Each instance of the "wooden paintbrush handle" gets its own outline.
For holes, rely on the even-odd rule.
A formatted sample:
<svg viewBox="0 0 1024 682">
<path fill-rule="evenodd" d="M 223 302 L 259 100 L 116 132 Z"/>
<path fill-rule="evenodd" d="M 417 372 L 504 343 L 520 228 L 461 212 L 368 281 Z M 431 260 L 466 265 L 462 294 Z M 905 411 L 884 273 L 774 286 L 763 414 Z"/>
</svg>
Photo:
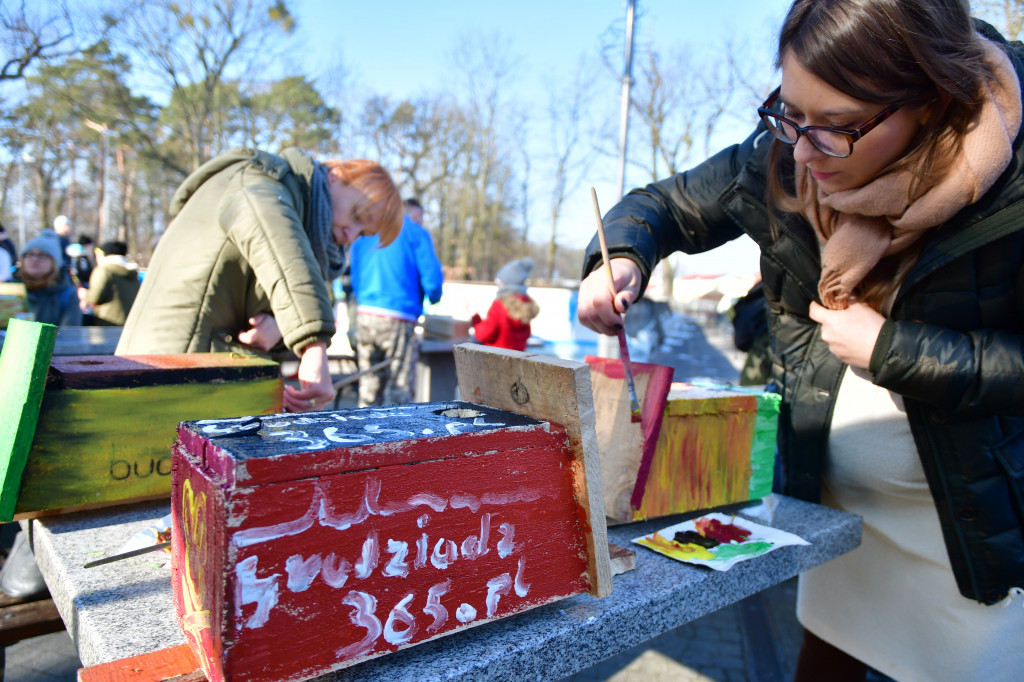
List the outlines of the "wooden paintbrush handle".
<svg viewBox="0 0 1024 682">
<path fill-rule="evenodd" d="M 597 226 L 597 230 L 604 266 L 607 276 L 609 290 L 613 300 L 613 310 L 615 304 L 614 300 L 617 293 L 615 286 L 613 273 L 610 264 L 610 258 L 603 226 L 603 222 L 595 189 L 592 186 L 591 191 Z"/>
</svg>

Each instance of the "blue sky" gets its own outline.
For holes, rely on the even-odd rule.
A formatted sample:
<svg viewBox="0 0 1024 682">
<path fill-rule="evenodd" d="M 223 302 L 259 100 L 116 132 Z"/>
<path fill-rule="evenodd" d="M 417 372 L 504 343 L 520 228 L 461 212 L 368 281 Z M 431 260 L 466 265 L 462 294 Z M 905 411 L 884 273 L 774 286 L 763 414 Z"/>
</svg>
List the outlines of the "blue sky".
<svg viewBox="0 0 1024 682">
<path fill-rule="evenodd" d="M 498 3 L 476 0 L 354 2 L 350 0 L 293 0 L 289 3 L 298 20 L 299 40 L 315 48 L 306 69 L 313 77 L 342 63 L 353 86 L 400 99 L 443 91 L 451 79 L 451 54 L 459 39 L 468 35 L 499 36 L 521 60 L 518 95 L 528 102 L 545 103 L 550 81 L 570 75 L 581 54 L 597 55 L 601 36 L 613 25 L 624 26 L 625 0 L 518 0 Z M 637 0 L 636 46 L 652 45 L 664 53 L 681 46 L 698 53 L 702 50 L 719 52 L 730 35 L 770 63 L 775 34 L 790 1 L 786 0 Z M 603 211 L 617 200 L 615 159 L 605 159 L 569 200 L 560 228 L 565 244 L 582 248 L 593 234 L 593 216 L 588 187 L 596 186 Z M 683 261 L 686 272 L 751 272 L 757 269 L 756 249 L 742 245 Z M 755 121 L 752 111 L 749 125 L 720 133 L 722 145 L 742 139 Z M 607 103 L 617 111 L 620 86 L 612 81 L 605 86 Z M 621 65 L 624 46 L 621 36 L 616 58 Z M 627 188 L 643 181 L 642 177 L 631 183 L 627 174 Z"/>
</svg>

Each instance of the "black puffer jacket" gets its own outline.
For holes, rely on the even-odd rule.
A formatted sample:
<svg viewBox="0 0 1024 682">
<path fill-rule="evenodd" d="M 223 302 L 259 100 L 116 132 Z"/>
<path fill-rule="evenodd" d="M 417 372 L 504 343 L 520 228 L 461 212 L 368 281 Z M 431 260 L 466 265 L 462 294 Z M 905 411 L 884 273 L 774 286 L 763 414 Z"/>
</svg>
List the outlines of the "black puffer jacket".
<svg viewBox="0 0 1024 682">
<path fill-rule="evenodd" d="M 904 396 L 909 422 L 937 509 L 953 569 L 961 594 L 989 605 L 1003 599 L 1012 586 L 1024 586 L 1024 173 L 1024 134 L 1017 134 L 1011 164 L 988 193 L 931 234 L 919 260 L 909 272 L 875 346 L 870 366 L 876 384 Z M 776 236 L 770 230 L 765 199 L 766 158 L 771 139 L 761 128 L 743 143 L 727 149 L 692 170 L 631 192 L 604 217 L 611 257 L 627 257 L 639 264 L 646 285 L 654 264 L 674 251 L 698 254 L 746 233 L 760 245 L 764 287 L 771 313 L 773 372 L 783 394 L 779 439 L 786 494 L 812 501 L 820 500 L 822 469 L 837 391 L 845 368 L 820 338 L 820 327 L 808 317 L 809 301 L 816 300 L 821 261 L 815 235 L 802 216 L 783 215 Z M 584 275 L 600 265 L 601 254 L 595 238 L 587 251 Z M 1024 71 L 1019 50 L 1006 48 L 1019 77 Z"/>
</svg>

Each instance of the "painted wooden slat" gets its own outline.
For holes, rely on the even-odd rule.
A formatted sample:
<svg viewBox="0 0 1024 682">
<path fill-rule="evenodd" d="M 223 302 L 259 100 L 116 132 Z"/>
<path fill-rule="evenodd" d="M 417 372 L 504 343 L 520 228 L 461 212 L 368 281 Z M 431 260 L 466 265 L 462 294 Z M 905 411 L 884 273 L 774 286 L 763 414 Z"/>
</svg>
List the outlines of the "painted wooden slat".
<svg viewBox="0 0 1024 682">
<path fill-rule="evenodd" d="M 588 545 L 590 593 L 601 598 L 611 593 L 612 579 L 607 543 L 607 530 L 590 370 L 586 364 L 553 357 L 467 343 L 454 346 L 455 360 L 461 398 L 474 403 L 496 407 L 562 425 L 566 429 L 578 467 L 576 473 L 576 492 L 579 503 L 587 512 L 589 523 Z"/>
<path fill-rule="evenodd" d="M 186 643 L 178 646 L 78 669 L 78 682 L 162 682 L 170 680 L 174 682 L 199 682 L 207 679 L 198 668 L 198 663 L 192 650 Z"/>
<path fill-rule="evenodd" d="M 635 551 L 620 546 L 614 543 L 609 542 L 609 550 L 613 575 L 619 575 L 636 569 L 636 555 Z"/>
<path fill-rule="evenodd" d="M 7 646 L 22 640 L 61 631 L 66 628 L 52 599 L 47 598 L 33 601 L 24 601 L 6 606 L 0 607 L 0 646 Z"/>
<path fill-rule="evenodd" d="M 257 417 L 245 422 L 210 420 L 198 425 L 184 424 L 179 429 L 179 439 L 193 444 L 191 433 L 201 434 L 212 441 L 206 452 L 205 466 L 230 485 L 243 484 L 250 486 L 292 479 L 350 472 L 382 465 L 409 464 L 452 456 L 448 439 L 451 422 L 448 416 L 460 414 L 456 403 L 419 403 L 367 409 L 359 412 L 349 411 L 309 413 L 304 417 L 288 414 Z M 461 455 L 472 455 L 491 447 L 490 431 L 497 420 L 506 434 L 516 433 L 518 447 L 528 447 L 546 441 L 549 436 L 534 429 L 539 420 L 520 415 L 505 413 L 495 416 L 496 410 L 473 409 L 476 426 L 459 425 Z M 279 447 L 283 438 L 307 446 L 290 449 Z"/>
<path fill-rule="evenodd" d="M 630 402 L 622 361 L 586 355 L 585 362 L 591 367 L 598 442 L 600 451 L 606 513 L 617 521 L 632 521 L 634 511 L 641 503 L 655 449 L 662 425 L 668 395 L 673 376 L 673 368 L 665 366 L 647 363 L 632 363 L 635 384 L 641 405 L 641 420 L 638 424 L 631 419 Z"/>
<path fill-rule="evenodd" d="M 0 459 L 0 521 L 11 521 L 14 512 L 23 473 L 35 433 L 45 386 L 45 381 L 56 337 L 57 326 L 13 319 L 9 323 L 0 357 Z"/>
<path fill-rule="evenodd" d="M 51 375 L 48 381 L 49 387 L 87 389 L 116 388 L 256 380 L 262 378 L 277 378 L 280 374 L 279 364 L 262 358 L 228 353 L 194 353 L 186 354 L 123 356 L 105 355 L 83 356 L 58 356 L 51 360 Z"/>
</svg>

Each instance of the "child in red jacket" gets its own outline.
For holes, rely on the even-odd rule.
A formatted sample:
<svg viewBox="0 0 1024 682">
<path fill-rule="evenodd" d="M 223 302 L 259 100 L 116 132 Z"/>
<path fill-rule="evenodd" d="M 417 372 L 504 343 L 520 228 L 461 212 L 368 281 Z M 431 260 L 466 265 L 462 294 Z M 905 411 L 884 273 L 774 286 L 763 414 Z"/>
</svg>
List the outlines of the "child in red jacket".
<svg viewBox="0 0 1024 682">
<path fill-rule="evenodd" d="M 490 307 L 486 319 L 482 319 L 478 314 L 474 314 L 471 320 L 476 340 L 486 345 L 520 351 L 525 350 L 531 331 L 531 321 L 539 312 L 539 305 L 526 294 L 525 282 L 533 268 L 533 261 L 529 258 L 523 258 L 504 265 L 496 274 L 495 282 L 499 286 L 497 296 Z"/>
</svg>

